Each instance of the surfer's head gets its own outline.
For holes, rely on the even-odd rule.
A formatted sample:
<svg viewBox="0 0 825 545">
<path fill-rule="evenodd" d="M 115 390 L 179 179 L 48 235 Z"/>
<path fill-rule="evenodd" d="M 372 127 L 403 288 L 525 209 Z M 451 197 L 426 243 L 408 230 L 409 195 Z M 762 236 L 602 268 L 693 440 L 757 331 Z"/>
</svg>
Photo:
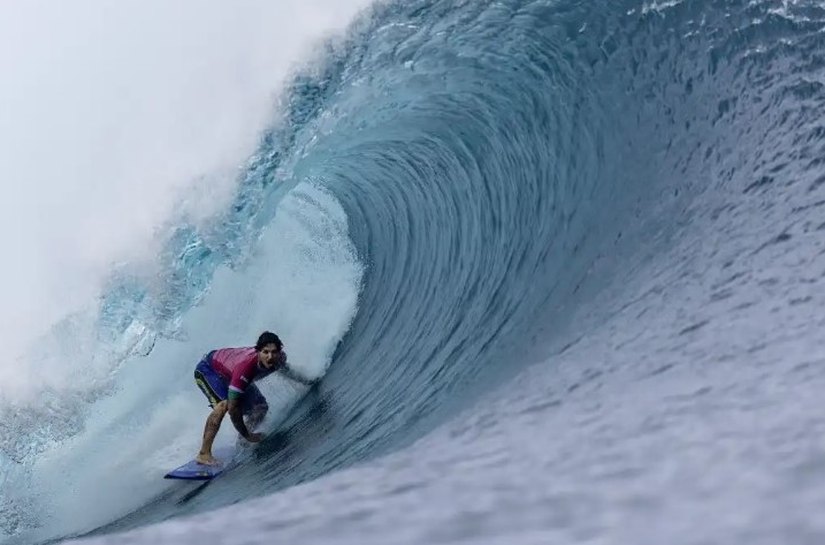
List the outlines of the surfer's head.
<svg viewBox="0 0 825 545">
<path fill-rule="evenodd" d="M 275 334 L 266 330 L 259 337 L 254 348 L 258 354 L 258 359 L 261 365 L 267 368 L 275 366 L 281 359 L 283 344 L 279 337 Z"/>
</svg>

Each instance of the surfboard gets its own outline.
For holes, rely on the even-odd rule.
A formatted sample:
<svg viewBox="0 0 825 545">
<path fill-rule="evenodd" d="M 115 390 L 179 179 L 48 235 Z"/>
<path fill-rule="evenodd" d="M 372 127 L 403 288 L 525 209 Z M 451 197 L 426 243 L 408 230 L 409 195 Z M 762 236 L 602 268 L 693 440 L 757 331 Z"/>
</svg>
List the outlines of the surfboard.
<svg viewBox="0 0 825 545">
<path fill-rule="evenodd" d="M 234 455 L 237 450 L 233 447 L 225 446 L 213 449 L 213 455 L 220 463 L 216 465 L 206 465 L 198 463 L 194 458 L 182 465 L 168 472 L 163 478 L 167 479 L 196 480 L 204 481 L 213 479 L 224 472 L 231 467 Z"/>
</svg>

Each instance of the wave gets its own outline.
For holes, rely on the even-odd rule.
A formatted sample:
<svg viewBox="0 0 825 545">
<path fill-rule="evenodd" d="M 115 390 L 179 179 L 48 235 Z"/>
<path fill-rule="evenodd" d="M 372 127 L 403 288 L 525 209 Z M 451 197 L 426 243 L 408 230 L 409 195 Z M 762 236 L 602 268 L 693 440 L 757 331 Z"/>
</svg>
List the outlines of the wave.
<svg viewBox="0 0 825 545">
<path fill-rule="evenodd" d="M 150 484 L 127 505 L 116 500 L 117 512 L 98 513 L 95 525 L 118 518 L 99 532 L 122 530 L 271 493 L 408 447 L 462 410 L 472 410 L 489 391 L 502 389 L 531 363 L 562 354 L 616 320 L 644 294 L 668 292 L 664 277 L 678 284 L 698 257 L 686 248 L 713 245 L 700 260 L 715 271 L 733 270 L 752 248 L 735 240 L 758 226 L 782 198 L 798 211 L 779 214 L 777 222 L 810 222 L 819 204 L 822 87 L 817 78 L 824 14 L 817 4 L 770 2 L 450 2 L 416 1 L 383 3 L 355 23 L 345 41 L 330 43 L 323 63 L 294 77 L 286 89 L 283 120 L 265 134 L 232 204 L 207 236 L 182 225 L 165 247 L 161 293 L 144 300 L 145 285 L 122 283 L 107 292 L 102 330 L 121 343 L 127 336 L 122 324 L 151 323 L 157 330 L 197 332 L 190 338 L 153 339 L 149 362 L 177 362 L 171 390 L 184 389 L 197 344 L 242 336 L 273 322 L 298 349 L 298 359 L 325 376 L 320 397 L 291 396 L 280 382 L 271 394 L 284 400 L 274 423 L 278 438 L 260 451 L 256 465 L 233 473 L 208 491 L 191 497 Z M 199 413 L 176 421 L 170 414 L 194 409 L 197 391 L 130 425 L 157 443 L 173 428 L 194 427 L 188 442 L 196 441 Z M 124 391 L 94 406 L 135 419 L 142 399 L 158 399 L 159 382 L 147 381 L 137 390 L 132 362 L 114 379 Z M 288 203 L 325 203 L 298 221 L 312 249 L 294 243 L 295 232 L 278 221 L 295 215 Z M 682 336 L 701 329 L 709 322 L 688 312 L 671 320 Z M 173 456 L 165 455 L 136 470 L 133 481 L 157 472 Z M 103 472 L 100 462 L 75 479 L 85 487 Z M 254 300 L 270 288 L 276 290 L 271 307 Z M 589 380 L 612 372 L 595 364 Z M 223 336 L 225 315 L 238 316 Z M 787 240 L 784 232 L 771 234 L 775 244 Z M 119 435 L 106 452 L 123 444 Z M 649 354 L 639 361 L 654 366 Z M 185 452 L 180 441 L 172 454 Z"/>
</svg>

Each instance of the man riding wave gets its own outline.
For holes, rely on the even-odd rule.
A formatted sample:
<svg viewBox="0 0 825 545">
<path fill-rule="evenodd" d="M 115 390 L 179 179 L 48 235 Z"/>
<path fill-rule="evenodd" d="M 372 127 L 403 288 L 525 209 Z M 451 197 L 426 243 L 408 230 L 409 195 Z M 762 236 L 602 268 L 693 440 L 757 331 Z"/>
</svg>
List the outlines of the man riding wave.
<svg viewBox="0 0 825 545">
<path fill-rule="evenodd" d="M 314 385 L 318 380 L 309 380 L 294 372 L 288 364 L 282 341 L 276 334 L 265 330 L 259 337 L 254 347 L 228 348 L 217 349 L 207 353 L 195 368 L 194 375 L 196 384 L 208 399 L 212 411 L 206 421 L 201 449 L 195 459 L 201 464 L 214 465 L 219 462 L 212 455 L 212 445 L 227 411 L 238 433 L 249 442 L 256 443 L 263 439 L 263 434 L 251 432 L 264 418 L 268 410 L 267 400 L 254 383 L 276 371 L 288 378 L 309 386 Z"/>
</svg>

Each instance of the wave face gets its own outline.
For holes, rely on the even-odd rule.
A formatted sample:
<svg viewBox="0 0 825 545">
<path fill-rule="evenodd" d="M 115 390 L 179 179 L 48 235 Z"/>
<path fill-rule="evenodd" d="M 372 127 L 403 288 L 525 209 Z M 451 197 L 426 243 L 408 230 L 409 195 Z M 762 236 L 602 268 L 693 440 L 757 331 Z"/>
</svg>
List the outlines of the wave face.
<svg viewBox="0 0 825 545">
<path fill-rule="evenodd" d="M 227 524 L 246 527 L 250 542 L 281 540 L 331 542 L 724 543 L 815 542 L 824 536 L 817 519 L 825 477 L 818 438 L 825 316 L 817 289 L 825 276 L 822 51 L 825 10 L 814 2 L 422 1 L 382 3 L 353 26 L 347 40 L 331 45 L 324 63 L 290 82 L 283 121 L 268 132 L 216 237 L 227 252 L 217 260 L 202 235 L 182 230 L 169 246 L 168 284 L 174 305 L 142 307 L 132 291 L 112 291 L 106 301 L 128 317 L 152 310 L 144 322 L 181 322 L 204 343 L 218 328 L 208 317 L 232 304 L 237 310 L 273 285 L 283 306 L 233 324 L 235 335 L 271 320 L 283 328 L 309 372 L 326 373 L 320 390 L 306 395 L 281 382 L 266 391 L 280 400 L 271 436 L 248 463 L 203 489 L 141 484 L 138 500 L 95 522 L 93 542 L 228 541 Z M 158 440 L 182 422 L 196 428 L 184 438 L 195 445 L 204 413 L 193 392 L 180 406 L 201 412 L 180 421 L 161 409 L 145 423 L 128 397 L 136 363 L 122 366 L 120 391 L 100 403 L 139 435 Z M 147 361 L 182 361 L 169 389 L 188 389 L 195 348 L 178 338 L 157 342 Z M 73 477 L 90 498 L 112 467 L 102 460 Z M 149 481 L 186 449 L 185 443 L 130 475 L 134 482 Z M 114 417 L 93 415 L 88 429 L 112 430 Z M 117 536 L 107 535 L 186 514 L 195 515 Z M 157 383 L 147 382 L 140 398 L 159 400 Z M 221 277 L 215 264 L 235 259 L 239 265 Z M 39 464 L 30 478 L 42 484 L 49 471 Z M 127 483 L 116 479 L 109 493 L 117 498 Z M 62 526 L 63 537 L 91 529 Z"/>
</svg>

